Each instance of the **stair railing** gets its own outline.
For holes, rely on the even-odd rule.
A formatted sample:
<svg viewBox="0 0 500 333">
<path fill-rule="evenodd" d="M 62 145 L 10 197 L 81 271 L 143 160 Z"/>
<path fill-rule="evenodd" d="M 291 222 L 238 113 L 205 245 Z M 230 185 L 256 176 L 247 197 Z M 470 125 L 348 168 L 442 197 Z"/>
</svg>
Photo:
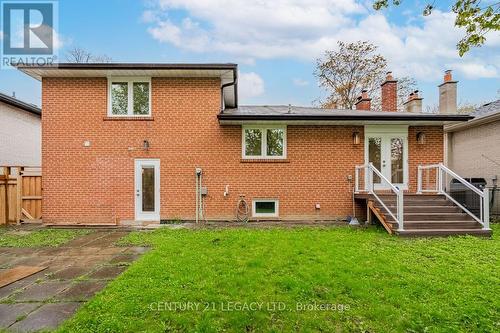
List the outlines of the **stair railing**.
<svg viewBox="0 0 500 333">
<path fill-rule="evenodd" d="M 448 199 L 453 202 L 458 206 L 466 213 L 483 226 L 483 230 L 490 230 L 489 221 L 490 217 L 489 200 L 489 189 L 486 188 L 482 191 L 448 168 L 441 163 L 437 164 L 427 165 L 418 165 L 417 182 L 417 194 L 421 194 L 425 192 L 432 192 L 444 195 Z M 449 194 L 446 190 L 445 183 L 448 175 L 451 179 L 455 179 L 468 189 L 474 194 L 478 196 L 480 205 L 479 210 L 479 216 L 473 213 Z M 435 181 L 435 188 L 423 188 L 423 173 L 427 171 L 427 174 L 433 170 L 436 170 Z"/>
<path fill-rule="evenodd" d="M 398 231 L 404 231 L 403 218 L 404 214 L 403 209 L 403 191 L 394 185 L 371 163 L 355 166 L 355 193 L 367 192 L 377 199 L 377 200 L 388 213 L 398 224 Z M 382 183 L 388 184 L 388 188 L 396 195 L 396 215 L 391 211 L 383 201 L 380 196 L 377 195 L 375 189 L 375 185 L 373 181 L 374 174 L 380 178 Z M 360 189 L 360 170 L 365 170 L 364 174 L 365 178 L 364 185 L 365 185 L 363 190 Z"/>
</svg>

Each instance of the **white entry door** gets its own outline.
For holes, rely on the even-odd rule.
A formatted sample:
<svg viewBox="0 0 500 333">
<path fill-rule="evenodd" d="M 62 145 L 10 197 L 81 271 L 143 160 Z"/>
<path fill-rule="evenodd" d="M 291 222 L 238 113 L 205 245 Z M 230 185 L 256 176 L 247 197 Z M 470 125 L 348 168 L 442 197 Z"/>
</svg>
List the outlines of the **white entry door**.
<svg viewBox="0 0 500 333">
<path fill-rule="evenodd" d="M 394 185 L 404 190 L 408 188 L 408 142 L 407 128 L 383 126 L 369 126 L 365 132 L 365 158 L 366 162 L 370 162 Z M 380 176 L 374 175 L 373 181 L 375 185 L 375 189 L 383 189 L 388 188 L 387 182 L 381 181 Z"/>
<path fill-rule="evenodd" d="M 135 219 L 139 221 L 160 221 L 160 161 L 156 159 L 137 159 L 135 162 Z"/>
</svg>

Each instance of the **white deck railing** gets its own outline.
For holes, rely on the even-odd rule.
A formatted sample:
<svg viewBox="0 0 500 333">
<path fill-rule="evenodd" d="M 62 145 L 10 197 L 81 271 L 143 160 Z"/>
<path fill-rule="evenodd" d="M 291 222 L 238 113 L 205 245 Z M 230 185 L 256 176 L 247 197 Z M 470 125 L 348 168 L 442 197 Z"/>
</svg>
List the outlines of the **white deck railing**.
<svg viewBox="0 0 500 333">
<path fill-rule="evenodd" d="M 397 187 L 392 184 L 381 172 L 374 167 L 373 163 L 368 163 L 368 164 L 357 166 L 355 168 L 355 193 L 366 192 L 374 196 L 377 200 L 385 209 L 388 213 L 398 224 L 398 231 L 404 231 L 403 212 L 403 191 Z M 380 197 L 376 194 L 374 182 L 373 183 L 374 173 L 381 179 L 381 183 L 386 183 L 389 187 L 382 189 L 385 190 L 390 189 L 396 196 L 396 215 L 390 210 Z M 365 179 L 364 184 L 364 189 L 360 189 L 360 170 L 365 170 L 364 175 Z"/>
<path fill-rule="evenodd" d="M 486 188 L 482 191 L 448 168 L 441 163 L 437 164 L 429 165 L 419 165 L 418 168 L 417 191 L 420 194 L 426 192 L 433 192 L 444 195 L 458 206 L 469 215 L 482 225 L 484 230 L 490 230 L 489 223 L 489 190 Z M 479 216 L 473 213 L 467 208 L 460 203 L 447 192 L 444 183 L 448 183 L 446 178 L 450 176 L 450 182 L 453 178 L 457 180 L 474 194 L 478 196 L 480 204 L 479 211 Z M 427 171 L 427 185 L 429 185 L 430 173 L 433 171 L 437 172 L 434 177 L 436 181 L 432 180 L 434 188 L 424 188 L 424 180 L 423 173 Z"/>
</svg>

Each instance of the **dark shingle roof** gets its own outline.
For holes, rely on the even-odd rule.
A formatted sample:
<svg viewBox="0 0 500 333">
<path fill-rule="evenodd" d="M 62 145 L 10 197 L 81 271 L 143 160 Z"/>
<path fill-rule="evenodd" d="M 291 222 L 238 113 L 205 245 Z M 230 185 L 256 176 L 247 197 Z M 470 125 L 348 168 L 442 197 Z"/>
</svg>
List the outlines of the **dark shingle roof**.
<svg viewBox="0 0 500 333">
<path fill-rule="evenodd" d="M 477 108 L 472 114 L 475 118 L 475 119 L 490 115 L 495 113 L 499 113 L 500 111 L 500 98 L 499 100 L 493 101 L 489 103 L 483 105 Z"/>
<path fill-rule="evenodd" d="M 41 114 L 41 109 L 35 105 L 24 102 L 19 100 L 15 98 L 2 93 L 0 93 L 0 101 L 12 106 L 13 106 L 26 111 L 40 116 Z"/>
<path fill-rule="evenodd" d="M 473 118 L 468 115 L 448 115 L 425 113 L 395 112 L 368 111 L 354 110 L 328 109 L 309 107 L 305 107 L 278 105 L 276 106 L 240 106 L 237 108 L 224 110 L 218 117 L 221 120 L 390 120 L 400 120 L 409 121 L 414 120 L 437 121 L 466 121 Z"/>
</svg>

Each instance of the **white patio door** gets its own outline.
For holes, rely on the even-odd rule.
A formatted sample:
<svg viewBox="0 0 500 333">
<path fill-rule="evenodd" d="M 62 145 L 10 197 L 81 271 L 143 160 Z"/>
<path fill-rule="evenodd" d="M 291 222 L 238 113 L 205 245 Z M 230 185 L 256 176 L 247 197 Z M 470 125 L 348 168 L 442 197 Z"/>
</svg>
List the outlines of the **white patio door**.
<svg viewBox="0 0 500 333">
<path fill-rule="evenodd" d="M 407 127 L 403 128 L 400 126 L 393 127 L 389 126 L 366 126 L 365 137 L 365 161 L 370 162 L 394 185 L 402 189 L 408 189 L 408 142 Z M 373 181 L 375 185 L 375 189 L 384 189 L 388 188 L 387 182 L 382 182 L 379 176 L 374 175 Z"/>
<path fill-rule="evenodd" d="M 160 221 L 160 161 L 156 159 L 137 159 L 135 162 L 135 219 L 141 221 Z"/>
</svg>

